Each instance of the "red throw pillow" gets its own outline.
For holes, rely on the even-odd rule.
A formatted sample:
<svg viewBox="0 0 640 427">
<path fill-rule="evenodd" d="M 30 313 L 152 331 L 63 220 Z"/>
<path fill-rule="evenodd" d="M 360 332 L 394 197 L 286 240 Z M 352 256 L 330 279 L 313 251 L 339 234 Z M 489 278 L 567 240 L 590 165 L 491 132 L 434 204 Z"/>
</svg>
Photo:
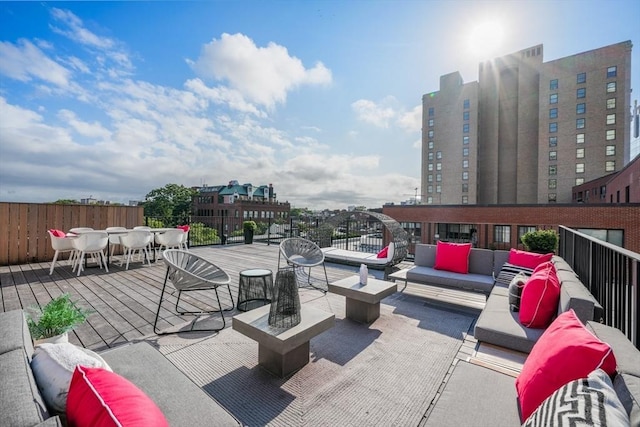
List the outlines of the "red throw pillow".
<svg viewBox="0 0 640 427">
<path fill-rule="evenodd" d="M 532 275 L 526 282 L 522 291 L 520 305 L 519 320 L 522 325 L 529 328 L 545 328 L 552 323 L 554 317 L 557 312 L 560 295 L 560 283 L 553 263 L 550 261 L 539 266 Z"/>
<path fill-rule="evenodd" d="M 121 426 L 170 426 L 161 411 L 149 397 L 132 383 L 115 373 L 99 368 L 90 368 L 82 366 L 77 366 L 73 374 L 68 393 L 66 413 L 69 426 L 81 427 L 88 426 L 94 427 Z"/>
<path fill-rule="evenodd" d="M 469 256 L 472 245 L 468 243 L 461 244 L 437 241 L 436 254 L 434 269 L 466 274 L 468 273 L 469 261 Z"/>
<path fill-rule="evenodd" d="M 382 250 L 377 253 L 377 258 L 387 258 L 388 254 L 388 246 L 387 246 L 382 249 Z"/>
<path fill-rule="evenodd" d="M 531 252 L 523 251 L 511 248 L 509 255 L 508 263 L 515 265 L 532 269 L 534 269 L 540 264 L 551 260 L 553 256 L 553 253 L 543 254 L 539 254 Z"/>
<path fill-rule="evenodd" d="M 616 362 L 615 357 L 609 345 L 601 341 L 586 328 L 577 317 L 574 311 L 570 309 L 557 317 L 536 343 L 524 364 L 521 372 L 516 380 L 516 387 L 521 408 L 522 417 L 524 421 L 537 409 L 540 404 L 556 390 L 568 382 L 581 378 L 585 378 L 593 371 L 599 368 L 603 369 L 608 375 L 613 375 L 616 369 Z"/>
<path fill-rule="evenodd" d="M 190 230 L 190 226 L 188 225 L 180 225 L 175 228 L 177 228 L 183 230 L 184 232 L 188 232 Z"/>
<path fill-rule="evenodd" d="M 55 229 L 50 229 L 52 230 L 49 230 L 53 236 L 58 237 L 66 237 L 66 235 L 63 231 Z"/>
</svg>

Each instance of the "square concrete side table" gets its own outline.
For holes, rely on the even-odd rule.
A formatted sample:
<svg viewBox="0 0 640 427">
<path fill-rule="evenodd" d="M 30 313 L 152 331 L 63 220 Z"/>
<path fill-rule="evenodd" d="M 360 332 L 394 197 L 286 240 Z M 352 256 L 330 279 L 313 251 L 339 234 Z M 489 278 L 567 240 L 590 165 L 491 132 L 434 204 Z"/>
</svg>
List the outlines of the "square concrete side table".
<svg viewBox="0 0 640 427">
<path fill-rule="evenodd" d="M 275 375 L 283 378 L 300 369 L 309 362 L 309 343 L 310 339 L 334 326 L 335 322 L 335 315 L 315 308 L 305 306 L 301 306 L 301 322 L 292 328 L 284 329 L 272 328 L 268 323 L 270 304 L 233 317 L 232 328 L 244 335 L 258 342 L 259 365 Z"/>
<path fill-rule="evenodd" d="M 346 297 L 346 317 L 355 321 L 368 324 L 379 318 L 381 300 L 397 291 L 397 283 L 385 281 L 369 277 L 367 281 L 367 285 L 360 284 L 359 276 L 356 275 L 328 284 L 328 291 Z"/>
</svg>

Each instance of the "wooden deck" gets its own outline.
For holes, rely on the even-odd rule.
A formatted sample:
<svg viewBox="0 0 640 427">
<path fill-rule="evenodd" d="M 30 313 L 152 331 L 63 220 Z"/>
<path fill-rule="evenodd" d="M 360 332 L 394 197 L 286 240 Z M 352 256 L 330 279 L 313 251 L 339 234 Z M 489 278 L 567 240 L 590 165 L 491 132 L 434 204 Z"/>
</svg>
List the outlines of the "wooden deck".
<svg viewBox="0 0 640 427">
<path fill-rule="evenodd" d="M 98 268 L 87 268 L 79 278 L 71 270 L 66 261 L 55 268 L 53 275 L 49 276 L 50 262 L 7 266 L 0 267 L 1 311 L 41 306 L 62 293 L 69 293 L 78 304 L 94 311 L 87 322 L 75 329 L 69 338 L 72 343 L 97 351 L 154 334 L 153 323 L 166 270 L 162 261 L 150 265 L 137 262 L 132 264 L 128 271 L 119 266 L 119 257 L 112 258 L 108 273 Z M 228 273 L 231 278 L 231 292 L 235 302 L 237 296 L 239 271 L 249 268 L 265 268 L 276 272 L 278 265 L 278 246 L 262 244 L 201 247 L 193 248 L 194 253 L 213 262 Z M 477 313 L 484 307 L 484 295 L 409 283 L 406 287 L 399 281 L 399 290 L 425 298 L 425 304 L 436 304 Z M 174 314 L 175 296 L 165 294 L 158 325 L 161 330 L 185 325 L 191 318 Z M 181 302 L 201 308 L 214 305 L 213 292 L 193 293 L 182 296 Z M 357 273 L 358 267 L 327 263 L 327 274 L 331 282 Z M 228 294 L 223 290 L 220 294 L 223 304 L 230 303 Z M 225 315 L 229 328 L 234 311 Z M 413 264 L 404 261 L 397 269 L 407 268 Z M 323 271 L 317 267 L 311 271 L 314 277 Z M 370 270 L 370 274 L 382 277 L 383 272 Z"/>
</svg>

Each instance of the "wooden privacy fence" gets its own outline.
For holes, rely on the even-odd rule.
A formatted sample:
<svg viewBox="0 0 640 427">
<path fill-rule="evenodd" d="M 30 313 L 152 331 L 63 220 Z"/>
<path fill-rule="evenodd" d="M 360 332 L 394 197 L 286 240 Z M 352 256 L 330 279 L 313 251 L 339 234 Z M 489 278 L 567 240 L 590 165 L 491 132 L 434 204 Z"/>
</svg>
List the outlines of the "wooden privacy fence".
<svg viewBox="0 0 640 427">
<path fill-rule="evenodd" d="M 75 227 L 90 227 L 96 229 L 104 229 L 111 226 L 120 226 L 128 228 L 143 224 L 143 207 L 96 205 L 71 205 L 0 202 L 0 265 L 5 265 L 48 261 L 52 260 L 54 254 L 47 230 L 52 229 L 57 229 L 65 231 Z"/>
</svg>

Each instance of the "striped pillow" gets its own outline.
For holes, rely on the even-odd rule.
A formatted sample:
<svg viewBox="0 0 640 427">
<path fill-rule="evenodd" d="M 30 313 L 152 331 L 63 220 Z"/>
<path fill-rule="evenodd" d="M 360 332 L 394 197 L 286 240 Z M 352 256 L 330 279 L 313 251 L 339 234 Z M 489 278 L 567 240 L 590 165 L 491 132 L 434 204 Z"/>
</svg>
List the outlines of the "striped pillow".
<svg viewBox="0 0 640 427">
<path fill-rule="evenodd" d="M 495 280 L 494 284 L 500 284 L 508 287 L 515 276 L 520 273 L 524 274 L 527 278 L 531 276 L 533 272 L 533 269 L 528 268 L 515 265 L 508 263 L 504 263 L 503 267 Z"/>
<path fill-rule="evenodd" d="M 601 369 L 597 369 L 589 374 L 587 378 L 578 379 L 570 382 L 561 387 L 548 397 L 524 423 L 522 427 L 540 427 L 574 425 L 597 426 L 630 426 L 630 420 L 623 406 L 614 390 L 609 376 Z"/>
</svg>

